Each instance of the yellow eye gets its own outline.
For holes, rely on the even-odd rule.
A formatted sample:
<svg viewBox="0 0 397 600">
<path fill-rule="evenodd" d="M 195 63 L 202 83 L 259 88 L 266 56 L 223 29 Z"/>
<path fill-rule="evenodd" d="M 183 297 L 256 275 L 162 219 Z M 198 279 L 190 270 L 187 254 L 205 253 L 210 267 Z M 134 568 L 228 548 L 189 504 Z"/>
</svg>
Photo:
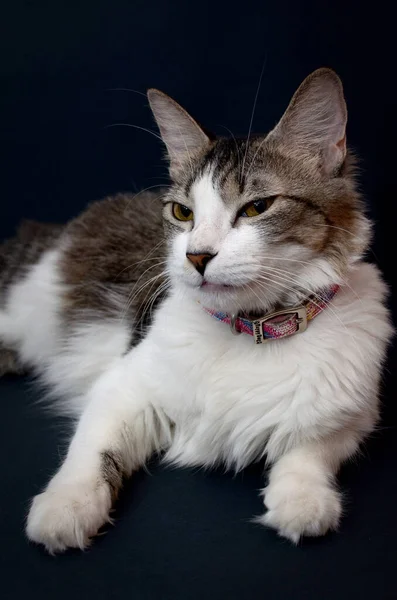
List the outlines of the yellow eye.
<svg viewBox="0 0 397 600">
<path fill-rule="evenodd" d="M 271 206 L 274 201 L 274 198 L 266 198 L 264 199 L 259 199 L 249 203 L 243 207 L 239 213 L 239 216 L 244 217 L 254 217 L 259 215 L 265 212 Z"/>
<path fill-rule="evenodd" d="M 187 207 L 181 204 L 177 203 L 173 203 L 172 209 L 173 215 L 177 220 L 182 221 L 189 221 L 193 220 L 193 211 L 192 211 Z"/>
</svg>

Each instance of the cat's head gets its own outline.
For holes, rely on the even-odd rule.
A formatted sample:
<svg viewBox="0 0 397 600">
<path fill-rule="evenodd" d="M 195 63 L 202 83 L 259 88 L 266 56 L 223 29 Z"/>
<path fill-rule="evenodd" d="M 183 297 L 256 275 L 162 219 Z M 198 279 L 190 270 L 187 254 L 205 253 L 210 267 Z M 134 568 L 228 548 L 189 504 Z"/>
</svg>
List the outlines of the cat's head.
<svg viewBox="0 0 397 600">
<path fill-rule="evenodd" d="M 208 134 L 171 98 L 157 90 L 149 90 L 148 97 L 169 157 L 172 184 L 164 200 L 164 220 L 170 247 L 168 266 L 173 284 L 186 291 L 209 307 L 230 312 L 242 311 L 253 312 L 268 310 L 278 305 L 299 301 L 331 284 L 342 283 L 348 271 L 362 255 L 369 243 L 370 228 L 354 183 L 351 158 L 346 149 L 346 128 L 347 114 L 341 82 L 333 70 L 321 69 L 312 74 L 302 83 L 277 126 L 269 134 L 240 139 L 216 139 Z"/>
</svg>

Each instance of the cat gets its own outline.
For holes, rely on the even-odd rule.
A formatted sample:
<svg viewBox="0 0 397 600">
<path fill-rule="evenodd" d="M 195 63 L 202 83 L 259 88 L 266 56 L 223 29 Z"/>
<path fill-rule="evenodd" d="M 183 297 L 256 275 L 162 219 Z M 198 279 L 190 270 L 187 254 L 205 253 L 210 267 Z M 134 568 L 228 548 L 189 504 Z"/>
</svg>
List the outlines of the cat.
<svg viewBox="0 0 397 600">
<path fill-rule="evenodd" d="M 125 479 L 138 469 L 156 452 L 172 464 L 213 466 L 220 463 L 237 471 L 264 457 L 270 473 L 263 492 L 264 512 L 257 520 L 296 544 L 304 536 L 318 536 L 338 527 L 343 506 L 335 478 L 342 462 L 352 457 L 379 419 L 379 383 L 392 328 L 386 303 L 388 290 L 377 267 L 363 260 L 370 243 L 371 227 L 355 184 L 354 161 L 346 146 L 347 112 L 340 78 L 330 69 L 318 69 L 303 81 L 278 124 L 268 134 L 241 139 L 216 138 L 206 132 L 184 109 L 162 92 L 151 88 L 147 96 L 168 155 L 171 185 L 159 191 L 117 196 L 94 203 L 65 227 L 24 223 L 15 238 L 4 243 L 0 251 L 0 335 L 3 370 L 32 368 L 51 392 L 55 408 L 76 418 L 76 429 L 64 462 L 42 493 L 33 498 L 26 524 L 27 537 L 53 553 L 75 547 L 83 549 L 110 519 L 109 513 Z"/>
</svg>

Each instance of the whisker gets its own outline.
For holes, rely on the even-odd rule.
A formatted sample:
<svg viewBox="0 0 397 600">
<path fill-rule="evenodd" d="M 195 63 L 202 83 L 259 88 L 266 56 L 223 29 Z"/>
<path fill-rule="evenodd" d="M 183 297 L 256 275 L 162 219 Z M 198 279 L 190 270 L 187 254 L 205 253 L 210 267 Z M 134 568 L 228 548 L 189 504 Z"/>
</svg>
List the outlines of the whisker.
<svg viewBox="0 0 397 600">
<path fill-rule="evenodd" d="M 332 228 L 349 234 L 355 239 L 360 240 L 358 241 L 363 241 L 362 238 L 361 238 L 349 230 L 342 228 L 341 227 L 327 224 L 321 224 L 315 226 Z M 367 249 L 370 251 L 369 252 L 373 255 L 376 261 L 379 262 L 377 257 L 373 249 L 371 247 Z"/>
<path fill-rule="evenodd" d="M 186 151 L 188 157 L 191 173 L 191 177 L 194 178 L 193 165 L 191 159 L 190 152 L 189 154 L 188 148 L 186 142 L 185 136 L 183 136 L 180 128 L 178 124 L 178 128 L 179 134 L 183 140 Z"/>
<path fill-rule="evenodd" d="M 354 335 L 348 329 L 334 309 L 329 305 L 328 305 L 327 309 L 338 321 L 353 341 L 359 354 L 361 354 L 357 341 Z M 287 284 L 276 281 L 271 277 L 267 277 L 263 275 L 258 276 L 265 281 L 274 285 L 277 285 L 283 289 L 291 292 L 296 293 L 296 290 Z M 321 300 L 325 300 L 321 296 L 312 292 L 312 295 L 314 295 Z M 283 281 L 287 281 L 294 283 L 293 279 L 288 280 L 284 278 L 284 280 L 279 277 Z M 312 301 L 317 307 L 321 308 L 313 299 Z M 310 292 L 310 290 L 308 289 L 305 291 Z"/>
<path fill-rule="evenodd" d="M 263 301 L 253 288 L 254 284 L 255 285 L 253 281 L 252 283 L 248 284 L 247 284 L 250 291 L 252 293 L 258 298 L 260 305 L 263 304 Z M 275 293 L 270 290 L 269 290 L 273 297 L 277 300 L 277 297 Z"/>
<path fill-rule="evenodd" d="M 306 265 L 313 265 L 313 261 L 303 261 L 303 260 L 284 257 L 282 257 L 275 255 L 270 255 L 254 254 L 253 257 L 257 257 L 265 259 L 278 260 L 291 262 L 295 262 Z"/>
<path fill-rule="evenodd" d="M 167 261 L 162 261 L 154 265 L 152 265 L 145 270 L 138 279 L 134 286 L 133 287 L 127 299 L 127 304 L 126 311 L 130 307 L 132 302 L 136 295 L 140 292 L 142 288 L 140 287 L 135 293 L 135 290 L 139 283 L 146 273 L 152 269 L 157 267 L 166 262 Z M 145 282 L 144 286 L 149 283 Z M 126 313 L 122 313 L 124 314 L 123 319 Z M 161 272 L 160 275 L 162 274 Z"/>
<path fill-rule="evenodd" d="M 306 286 L 302 286 L 299 282 L 297 282 L 295 278 L 291 276 L 286 277 L 276 273 L 274 274 L 272 269 L 268 269 L 264 272 L 268 275 L 272 275 L 281 281 L 287 281 L 291 283 L 299 286 L 303 293 L 308 294 L 311 296 L 314 296 L 318 298 L 322 301 L 326 298 L 322 296 L 322 295 Z M 296 288 L 291 287 L 290 290 L 296 294 L 299 290 Z M 260 278 L 264 273 L 261 273 L 259 276 Z"/>
<path fill-rule="evenodd" d="M 254 155 L 251 161 L 250 162 L 246 175 L 246 179 L 247 178 L 255 162 L 255 160 L 261 148 L 265 142 L 266 140 L 266 136 L 260 143 L 257 149 L 256 150 Z"/>
<path fill-rule="evenodd" d="M 338 226 L 327 224 L 316 224 L 316 227 L 325 227 L 335 229 L 349 234 L 356 239 L 362 240 L 361 239 L 361 238 L 349 230 L 346 229 Z"/>
<path fill-rule="evenodd" d="M 159 290 L 163 289 L 165 282 L 168 286 L 168 281 L 162 282 L 157 286 L 152 293 L 153 286 L 155 286 L 158 280 L 154 280 L 148 291 L 145 296 L 136 313 L 141 315 L 140 320 L 143 322 L 145 316 L 149 307 L 149 303 L 153 300 L 154 301 L 159 294 Z M 165 272 L 162 273 L 165 275 Z M 141 311 L 142 308 L 142 313 Z"/>
<path fill-rule="evenodd" d="M 258 255 L 251 255 L 254 257 L 258 257 L 262 259 L 267 259 L 279 261 L 284 261 L 297 263 L 307 266 L 305 265 L 313 266 L 313 262 L 309 261 L 305 261 L 283 257 L 257 254 Z M 339 279 L 343 285 L 347 287 L 360 302 L 363 300 L 360 297 L 347 281 L 346 279 L 339 275 Z M 321 273 L 327 275 L 326 271 L 317 264 L 316 267 Z M 262 265 L 262 263 L 255 263 L 254 267 L 265 267 L 269 268 L 270 265 Z M 247 267 L 246 263 L 240 263 L 233 266 L 237 267 Z M 287 270 L 286 273 L 291 274 Z"/>
<path fill-rule="evenodd" d="M 241 182 L 244 176 L 244 169 L 248 148 L 251 133 L 253 122 L 256 107 L 259 93 L 266 64 L 267 60 L 267 54 L 263 62 L 263 63 L 258 84 L 254 100 L 250 121 L 248 134 L 246 142 L 245 154 L 244 155 L 240 177 Z"/>
<path fill-rule="evenodd" d="M 126 212 L 130 205 L 130 203 L 142 194 L 152 189 L 159 188 L 170 188 L 171 186 L 172 185 L 162 184 L 155 184 L 144 189 L 135 194 L 131 197 L 128 200 L 123 211 L 125 216 Z M 156 200 L 158 200 L 158 197 L 156 197 Z"/>
<path fill-rule="evenodd" d="M 300 275 L 293 274 L 286 270 L 274 267 L 269 267 L 265 265 L 261 268 L 270 268 L 282 274 L 291 275 L 298 278 L 303 281 L 305 281 L 303 277 Z M 346 280 L 340 277 L 341 280 L 343 285 L 347 287 L 360 302 L 361 303 L 363 302 L 362 299 L 352 287 L 348 284 Z M 320 269 L 323 273 L 325 272 L 324 271 Z"/>
<path fill-rule="evenodd" d="M 237 143 L 236 137 L 234 135 L 231 130 L 227 127 L 223 125 L 220 125 L 220 126 L 228 131 L 234 141 L 236 148 L 238 159 L 238 173 L 241 173 L 241 160 L 240 149 Z"/>
<path fill-rule="evenodd" d="M 108 88 L 104 91 L 122 91 L 135 93 L 147 98 L 147 94 L 140 91 L 128 88 L 120 87 L 117 88 Z"/>
<path fill-rule="evenodd" d="M 128 311 L 136 297 L 148 286 L 150 285 L 156 280 L 163 276 L 163 272 L 162 272 L 158 274 L 149 279 L 140 286 L 139 288 L 131 297 L 131 294 L 127 300 L 125 308 L 122 312 L 120 319 L 123 322 L 126 317 Z"/>
<path fill-rule="evenodd" d="M 159 135 L 152 131 L 146 128 L 139 126 L 131 124 L 125 123 L 119 122 L 121 123 L 116 123 L 105 126 L 104 129 L 107 129 L 115 127 L 120 127 L 124 126 L 125 127 L 129 127 L 144 131 L 152 135 L 161 141 L 162 141 L 162 139 Z"/>
<path fill-rule="evenodd" d="M 147 258 L 142 259 L 142 260 L 127 266 L 118 273 L 114 280 L 115 282 L 119 276 L 124 272 L 129 269 L 133 268 L 133 267 L 148 261 L 157 260 L 158 258 L 162 258 L 165 259 L 161 261 L 157 264 L 163 264 L 167 262 L 166 257 L 162 257 L 156 256 L 149 258 L 149 255 L 155 250 L 153 249 L 148 253 Z"/>
<path fill-rule="evenodd" d="M 159 296 L 171 286 L 171 281 L 167 280 L 160 284 L 160 285 L 154 292 L 146 303 L 143 309 L 142 316 L 142 321 L 144 318 L 148 311 L 149 312 L 149 316 L 152 320 L 153 314 L 153 310 L 155 302 Z"/>
<path fill-rule="evenodd" d="M 128 308 L 130 307 L 132 303 L 135 299 L 147 286 L 151 284 L 152 281 L 154 281 L 162 275 L 162 273 L 154 275 L 145 281 L 136 289 L 136 284 L 134 287 L 127 300 L 128 304 Z"/>
<path fill-rule="evenodd" d="M 154 296 L 149 307 L 149 314 L 152 319 L 152 314 L 155 302 L 160 295 L 167 290 L 171 288 L 171 282 L 170 280 L 166 280 L 158 289 L 158 291 L 156 295 L 154 295 Z"/>
</svg>

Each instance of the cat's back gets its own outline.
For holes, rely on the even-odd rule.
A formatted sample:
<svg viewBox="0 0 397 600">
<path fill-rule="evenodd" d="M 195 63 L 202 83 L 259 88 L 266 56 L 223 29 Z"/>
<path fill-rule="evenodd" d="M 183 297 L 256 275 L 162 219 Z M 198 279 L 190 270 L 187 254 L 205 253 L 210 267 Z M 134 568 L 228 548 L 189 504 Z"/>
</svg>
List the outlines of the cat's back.
<svg viewBox="0 0 397 600">
<path fill-rule="evenodd" d="M 45 252 L 50 250 L 57 251 L 59 255 L 59 269 L 62 282 L 71 285 L 80 284 L 85 277 L 92 281 L 96 280 L 104 282 L 131 282 L 139 271 L 139 276 L 144 269 L 133 263 L 140 260 L 153 249 L 162 245 L 163 237 L 160 197 L 166 192 L 163 187 L 157 192 L 146 191 L 137 194 L 121 193 L 92 203 L 77 217 L 73 219 L 66 225 L 43 223 L 27 220 L 22 222 L 13 238 L 5 240 L 0 246 L 0 293 L 4 293 L 9 285 L 18 281 L 28 274 L 30 268 L 39 262 Z"/>
<path fill-rule="evenodd" d="M 136 194 L 118 194 L 93 203 L 79 216 L 69 223 L 65 231 L 65 242 L 63 250 L 62 268 L 67 283 L 75 284 L 89 274 L 89 279 L 98 279 L 105 282 L 110 281 L 129 282 L 133 278 L 132 271 L 136 272 L 134 261 L 138 261 L 163 240 L 160 198 L 165 191 L 161 188 L 158 193 L 149 191 Z"/>
<path fill-rule="evenodd" d="M 29 220 L 25 220 L 20 224 L 14 237 L 6 240 L 0 244 L 0 300 L 2 305 L 6 301 L 9 289 L 15 283 L 23 278 L 28 272 L 30 268 L 39 261 L 43 253 L 56 246 L 64 229 L 64 226 L 55 224 L 45 223 L 41 223 Z"/>
<path fill-rule="evenodd" d="M 58 265 L 60 280 L 67 286 L 67 315 L 73 320 L 74 316 L 87 311 L 105 314 L 123 311 L 129 297 L 131 301 L 130 312 L 134 313 L 149 290 L 148 280 L 152 278 L 152 293 L 161 282 L 161 274 L 164 268 L 165 254 L 161 211 L 161 198 L 165 190 L 161 188 L 156 192 L 147 191 L 136 194 L 119 194 L 91 204 L 81 215 L 69 223 L 64 234 Z"/>
</svg>

